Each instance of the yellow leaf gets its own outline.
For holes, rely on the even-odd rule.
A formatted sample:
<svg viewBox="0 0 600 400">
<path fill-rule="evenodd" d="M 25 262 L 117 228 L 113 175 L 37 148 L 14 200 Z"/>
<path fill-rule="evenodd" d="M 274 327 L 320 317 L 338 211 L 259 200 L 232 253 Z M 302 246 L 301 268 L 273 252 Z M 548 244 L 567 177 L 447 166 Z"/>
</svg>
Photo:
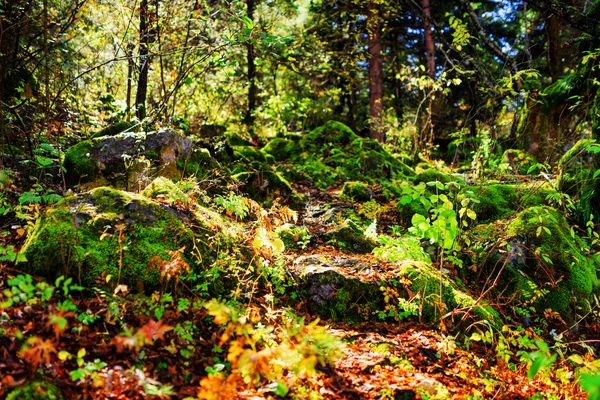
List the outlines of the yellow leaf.
<svg viewBox="0 0 600 400">
<path fill-rule="evenodd" d="M 82 358 L 86 355 L 86 351 L 85 348 L 81 348 L 78 352 L 77 354 L 77 358 Z"/>
<path fill-rule="evenodd" d="M 63 350 L 58 353 L 58 357 L 61 361 L 65 361 L 73 357 L 72 356 L 69 352 Z"/>
</svg>

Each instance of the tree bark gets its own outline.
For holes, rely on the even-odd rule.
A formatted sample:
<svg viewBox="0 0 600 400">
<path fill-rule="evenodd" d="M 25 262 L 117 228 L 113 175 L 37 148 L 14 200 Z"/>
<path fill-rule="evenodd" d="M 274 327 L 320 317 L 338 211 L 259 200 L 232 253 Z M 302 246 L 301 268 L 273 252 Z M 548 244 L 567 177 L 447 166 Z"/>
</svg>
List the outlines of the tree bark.
<svg viewBox="0 0 600 400">
<path fill-rule="evenodd" d="M 246 44 L 247 52 L 247 58 L 248 68 L 247 72 L 248 86 L 248 109 L 244 121 L 248 128 L 250 136 L 254 137 L 254 125 L 257 102 L 256 68 L 255 59 L 255 47 L 251 41 Z M 247 17 L 254 22 L 255 0 L 247 0 Z"/>
<path fill-rule="evenodd" d="M 136 112 L 137 118 L 142 122 L 146 116 L 146 104 L 149 66 L 149 50 L 150 36 L 148 20 L 148 0 L 141 0 L 140 11 L 139 45 L 139 72 L 136 99 Z"/>
<path fill-rule="evenodd" d="M 375 0 L 369 0 L 368 5 L 367 21 L 368 31 L 368 50 L 370 55 L 369 62 L 369 81 L 370 103 L 369 115 L 370 117 L 370 137 L 380 142 L 385 142 L 385 133 L 383 127 L 383 65 L 381 53 L 381 37 L 382 33 L 381 20 L 381 12 Z"/>
<path fill-rule="evenodd" d="M 546 30 L 548 45 L 547 57 L 549 70 L 553 83 L 562 76 L 561 44 L 560 36 L 561 28 L 559 19 L 557 15 L 553 15 L 546 21 Z"/>
<path fill-rule="evenodd" d="M 421 0 L 421 4 L 423 12 L 425 16 L 423 23 L 424 29 L 424 37 L 426 56 L 426 69 L 427 75 L 433 79 L 435 79 L 435 47 L 432 32 L 430 5 L 430 0 Z"/>
</svg>

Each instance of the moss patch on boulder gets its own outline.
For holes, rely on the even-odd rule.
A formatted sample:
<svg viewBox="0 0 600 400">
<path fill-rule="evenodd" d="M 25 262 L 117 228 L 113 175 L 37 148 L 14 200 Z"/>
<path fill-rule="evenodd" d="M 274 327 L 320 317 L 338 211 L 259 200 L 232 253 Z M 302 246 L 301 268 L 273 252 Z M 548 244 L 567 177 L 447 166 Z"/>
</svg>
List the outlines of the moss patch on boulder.
<svg viewBox="0 0 600 400">
<path fill-rule="evenodd" d="M 531 207 L 521 212 L 508 226 L 507 234 L 513 237 L 523 237 L 525 241 L 525 248 L 524 259 L 520 269 L 529 279 L 536 282 L 539 287 L 547 288 L 547 293 L 537 301 L 537 309 L 541 311 L 549 307 L 559 313 L 565 321 L 572 321 L 577 314 L 581 315 L 589 311 L 591 307 L 593 295 L 598 293 L 600 282 L 597 275 L 597 271 L 600 267 L 600 262 L 593 257 L 586 255 L 583 250 L 585 246 L 580 238 L 571 234 L 571 229 L 562 215 L 555 209 L 548 207 Z"/>
<path fill-rule="evenodd" d="M 293 168 L 285 168 L 288 179 L 298 180 L 311 180 L 318 188 L 325 188 L 336 183 L 360 180 L 370 183 L 379 182 L 383 179 L 389 179 L 402 178 L 414 175 L 414 171 L 387 151 L 376 141 L 359 137 L 347 126 L 340 122 L 330 121 L 305 135 L 296 144 L 280 139 L 272 144 L 268 144 L 264 149 L 266 153 L 279 155 L 283 164 L 293 166 Z M 289 159 L 282 158 L 289 150 Z"/>
<path fill-rule="evenodd" d="M 369 253 L 377 246 L 376 242 L 366 237 L 364 233 L 356 223 L 349 219 L 347 221 L 325 233 L 324 238 L 343 248 L 346 248 L 354 252 L 364 254 Z"/>
<path fill-rule="evenodd" d="M 549 184 L 540 185 L 538 182 L 533 185 L 527 184 L 494 184 L 478 186 L 470 186 L 463 189 L 461 193 L 473 198 L 479 202 L 472 203 L 472 209 L 477 213 L 477 221 L 481 222 L 492 221 L 528 207 L 548 204 L 547 196 L 556 192 Z"/>
<path fill-rule="evenodd" d="M 343 186 L 340 194 L 340 198 L 347 200 L 353 200 L 361 202 L 369 201 L 373 197 L 373 192 L 367 184 L 360 182 L 356 182 L 345 182 Z"/>
<path fill-rule="evenodd" d="M 93 147 L 92 141 L 85 140 L 69 148 L 65 154 L 65 156 L 63 165 L 67 172 L 67 176 L 71 181 L 78 182 L 85 182 L 93 179 L 96 172 L 95 166 L 91 158 L 91 154 Z"/>
<path fill-rule="evenodd" d="M 103 187 L 81 195 L 66 198 L 52 207 L 39 219 L 21 251 L 28 260 L 21 266 L 26 272 L 47 277 L 52 279 L 64 274 L 79 279 L 87 288 L 102 282 L 108 275 L 112 275 L 115 283 L 120 276 L 120 282 L 134 288 L 157 289 L 160 285 L 160 273 L 157 269 L 149 268 L 151 259 L 156 256 L 163 260 L 170 260 L 173 252 L 185 246 L 186 252 L 183 257 L 192 266 L 197 265 L 190 255 L 193 247 L 206 255 L 211 252 L 205 244 L 195 243 L 193 233 L 184 226 L 177 211 L 138 195 Z"/>
</svg>

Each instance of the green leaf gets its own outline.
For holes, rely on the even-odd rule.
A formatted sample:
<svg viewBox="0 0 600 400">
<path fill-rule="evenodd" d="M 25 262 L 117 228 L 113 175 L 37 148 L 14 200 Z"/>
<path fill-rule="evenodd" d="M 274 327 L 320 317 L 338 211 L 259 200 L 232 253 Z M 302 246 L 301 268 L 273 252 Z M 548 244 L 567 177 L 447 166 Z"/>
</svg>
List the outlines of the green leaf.
<svg viewBox="0 0 600 400">
<path fill-rule="evenodd" d="M 81 368 L 77 368 L 79 369 L 70 372 L 70 375 L 73 381 L 83 380 L 85 378 L 86 374 L 85 370 Z"/>
<path fill-rule="evenodd" d="M 580 378 L 580 385 L 588 394 L 588 400 L 600 400 L 600 375 L 582 374 Z"/>
<path fill-rule="evenodd" d="M 251 19 L 246 16 L 243 16 L 242 18 L 243 22 L 245 22 L 247 28 L 249 29 L 253 29 L 254 25 L 254 23 Z"/>
</svg>

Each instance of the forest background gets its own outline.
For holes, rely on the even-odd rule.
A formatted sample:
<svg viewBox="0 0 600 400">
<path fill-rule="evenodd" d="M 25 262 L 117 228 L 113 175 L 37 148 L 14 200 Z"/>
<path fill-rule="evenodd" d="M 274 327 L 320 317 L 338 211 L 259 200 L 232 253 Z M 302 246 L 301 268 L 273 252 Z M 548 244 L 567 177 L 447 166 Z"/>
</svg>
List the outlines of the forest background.
<svg viewBox="0 0 600 400">
<path fill-rule="evenodd" d="M 315 324 L 275 308 L 301 300 L 295 310 L 309 320 L 324 310 L 310 305 L 310 288 L 296 289 L 291 278 L 300 258 L 321 252 L 344 260 L 358 252 L 372 262 L 407 259 L 433 267 L 440 298 L 426 300 L 427 282 L 415 290 L 417 276 L 390 279 L 368 307 L 363 296 L 342 300 L 340 287 L 328 294 L 327 315 L 350 333 L 353 323 L 366 320 L 435 322 L 438 353 L 408 359 L 413 363 L 458 362 L 454 345 L 461 344 L 464 357 L 487 369 L 471 380 L 443 382 L 454 395 L 480 399 L 511 387 L 506 396 L 582 396 L 582 388 L 593 398 L 600 396 L 599 366 L 590 343 L 597 343 L 599 236 L 595 219 L 600 211 L 600 145 L 600 0 L 555 1 L 318 0 L 174 1 L 146 0 L 0 0 L 0 200 L 2 284 L 0 339 L 6 360 L 0 394 L 35 381 L 32 392 L 53 391 L 56 381 L 67 397 L 81 390 L 98 397 L 106 396 L 109 363 L 127 363 L 132 371 L 115 390 L 135 396 L 226 398 L 244 386 L 246 396 L 269 393 L 308 398 L 346 393 L 367 398 L 451 397 L 434 379 L 393 384 L 397 391 L 354 389 L 355 382 L 341 385 L 327 365 L 339 356 L 340 342 Z M 127 192 L 93 188 L 99 164 L 82 171 L 74 149 L 90 149 L 103 137 L 167 131 L 192 141 L 206 158 L 194 159 L 194 174 L 187 160 L 165 193 L 144 195 L 178 210 L 198 239 L 197 260 L 188 246 L 152 247 L 166 235 L 152 231 L 150 253 L 138 253 L 141 272 L 156 268 L 162 272 L 153 298 L 125 297 L 134 280 L 122 286 L 121 276 L 144 233 L 130 224 L 130 216 L 111 211 L 109 227 L 84 239 L 109 248 L 113 274 L 93 277 L 109 292 L 72 298 L 81 288 L 83 266 L 93 250 L 82 249 L 84 236 L 76 218 L 87 211 L 72 194 L 103 207 L 95 195 L 143 202 Z M 67 224 L 59 227 L 77 238 L 63 264 L 68 277 L 47 276 L 50 286 L 20 272 L 63 251 L 63 243 L 41 255 L 45 223 L 71 204 Z M 103 340 L 98 350 L 103 362 L 59 337 L 67 333 L 92 346 L 84 333 L 103 322 L 115 339 Z M 339 210 L 339 224 L 353 231 L 349 237 L 336 236 L 319 217 L 318 207 Z M 155 374 L 142 355 L 146 352 L 173 362 Z M 299 220 L 306 225 L 285 240 L 280 227 Z M 23 316 L 30 305 L 41 318 L 35 330 Z M 296 356 L 280 369 L 267 367 L 270 361 L 285 359 L 284 353 Z M 138 159 L 149 168 L 158 158 L 148 150 Z M 463 307 L 454 292 L 459 287 L 473 298 Z M 180 280 L 193 288 L 187 297 L 177 297 Z M 200 236 L 194 229 L 228 231 L 227 235 Z M 268 310 L 265 331 L 254 303 Z M 348 367 L 345 372 L 359 380 L 370 373 Z M 207 302 L 209 297 L 231 297 L 233 302 Z M 125 175 L 133 168 L 129 158 L 123 158 Z M 172 385 L 163 384 L 177 376 L 186 376 Z M 157 345 L 174 336 L 170 347 Z M 178 311 L 164 316 L 169 305 Z M 169 286 L 177 296 L 163 293 Z"/>
</svg>

